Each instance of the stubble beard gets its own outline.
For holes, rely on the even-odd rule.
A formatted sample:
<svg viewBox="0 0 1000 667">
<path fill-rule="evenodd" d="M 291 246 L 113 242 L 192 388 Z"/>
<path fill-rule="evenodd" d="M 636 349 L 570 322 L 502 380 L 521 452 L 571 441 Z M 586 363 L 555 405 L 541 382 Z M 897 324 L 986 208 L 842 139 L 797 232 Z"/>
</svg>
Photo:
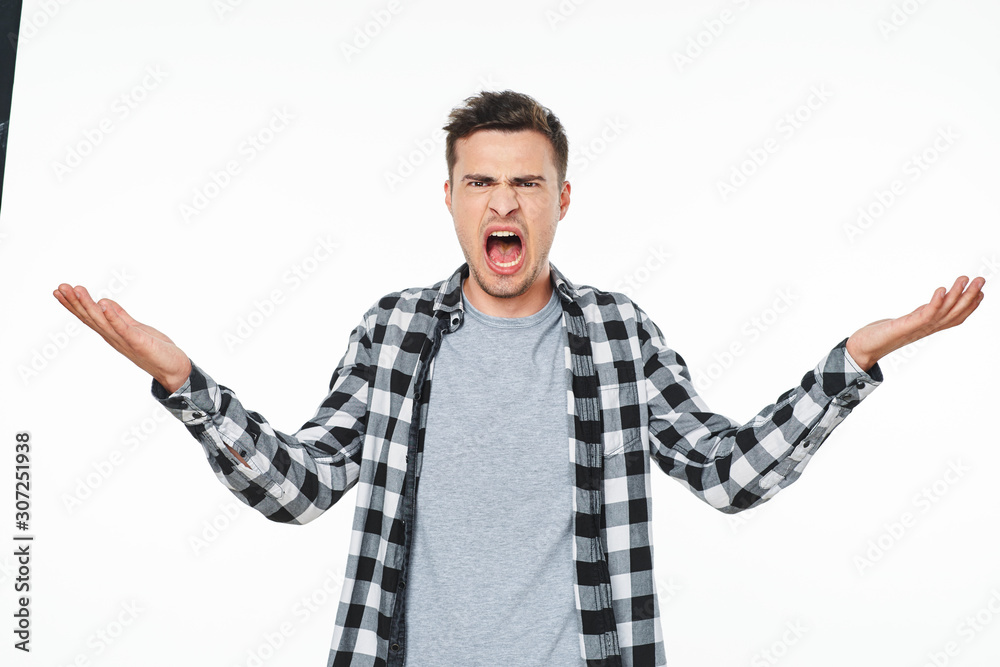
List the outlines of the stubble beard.
<svg viewBox="0 0 1000 667">
<path fill-rule="evenodd" d="M 494 298 L 514 298 L 525 294 L 535 282 L 541 272 L 541 265 L 535 266 L 531 274 L 522 276 L 514 275 L 507 276 L 495 274 L 486 269 L 487 277 L 493 280 L 486 280 L 474 263 L 470 262 L 467 257 L 471 275 L 482 291 Z"/>
</svg>

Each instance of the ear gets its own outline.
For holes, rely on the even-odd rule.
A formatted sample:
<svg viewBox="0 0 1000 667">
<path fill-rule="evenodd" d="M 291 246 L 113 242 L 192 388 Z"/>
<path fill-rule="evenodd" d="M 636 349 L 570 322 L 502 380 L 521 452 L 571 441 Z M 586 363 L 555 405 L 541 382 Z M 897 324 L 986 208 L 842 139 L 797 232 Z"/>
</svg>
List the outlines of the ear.
<svg viewBox="0 0 1000 667">
<path fill-rule="evenodd" d="M 566 214 L 570 203 L 571 185 L 568 181 L 564 181 L 560 195 L 560 213 L 559 220 L 561 221 Z"/>
<path fill-rule="evenodd" d="M 451 198 L 450 185 L 450 181 L 446 180 L 444 184 L 445 198 L 445 203 L 450 213 L 452 213 Z"/>
</svg>

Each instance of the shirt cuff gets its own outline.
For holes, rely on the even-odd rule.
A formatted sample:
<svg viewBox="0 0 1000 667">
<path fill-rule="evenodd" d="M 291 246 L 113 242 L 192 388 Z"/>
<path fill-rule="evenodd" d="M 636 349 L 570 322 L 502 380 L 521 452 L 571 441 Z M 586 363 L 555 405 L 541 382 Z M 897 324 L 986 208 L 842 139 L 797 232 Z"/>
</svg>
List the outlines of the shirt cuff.
<svg viewBox="0 0 1000 667">
<path fill-rule="evenodd" d="M 169 412 L 186 425 L 199 425 L 211 420 L 213 416 L 219 412 L 221 405 L 222 392 L 213 379 L 191 360 L 191 371 L 187 379 L 175 392 L 171 393 L 155 379 L 152 380 L 151 391 L 154 398 Z"/>
<path fill-rule="evenodd" d="M 847 407 L 853 407 L 883 381 L 882 371 L 877 362 L 866 373 L 851 357 L 846 349 L 847 337 L 832 349 L 816 368 L 817 378 L 820 382 L 824 393 L 834 399 L 834 402 Z"/>
</svg>

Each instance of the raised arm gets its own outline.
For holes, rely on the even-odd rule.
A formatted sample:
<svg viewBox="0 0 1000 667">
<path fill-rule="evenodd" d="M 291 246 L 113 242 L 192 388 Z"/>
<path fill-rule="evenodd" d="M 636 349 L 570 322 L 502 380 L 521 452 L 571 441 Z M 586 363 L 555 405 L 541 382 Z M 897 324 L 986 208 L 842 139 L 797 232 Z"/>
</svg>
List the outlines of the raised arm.
<svg viewBox="0 0 1000 667">
<path fill-rule="evenodd" d="M 199 441 L 215 474 L 238 498 L 273 521 L 300 524 L 313 520 L 340 499 L 358 480 L 367 415 L 370 345 L 365 320 L 352 332 L 348 349 L 335 370 L 329 393 L 312 418 L 293 435 L 276 430 L 258 413 L 245 408 L 230 389 L 217 383 L 161 332 L 135 321 L 118 304 L 106 298 L 95 304 L 84 289 L 63 284 L 54 294 L 58 300 L 113 347 L 153 376 L 152 392 L 154 397 L 187 427 L 188 431 Z"/>
<path fill-rule="evenodd" d="M 845 350 L 846 338 L 839 343 L 795 386 L 784 392 L 749 421 L 743 424 L 711 410 L 694 388 L 689 371 L 682 357 L 666 345 L 656 325 L 641 315 L 640 334 L 644 359 L 649 411 L 650 457 L 662 470 L 682 483 L 701 500 L 725 513 L 735 513 L 762 503 L 796 480 L 830 432 L 882 381 L 881 369 L 875 364 L 867 373 L 855 367 Z"/>
<path fill-rule="evenodd" d="M 97 332 L 115 349 L 149 374 L 171 393 L 183 384 L 191 372 L 191 365 L 188 356 L 166 335 L 154 328 L 134 320 L 119 304 L 107 298 L 95 303 L 83 286 L 72 287 L 64 282 L 52 293 L 60 302 L 90 328 Z M 230 447 L 231 452 L 245 465 L 250 466 Z"/>
<path fill-rule="evenodd" d="M 686 485 L 695 495 L 723 512 L 731 513 L 759 505 L 799 478 L 805 466 L 832 431 L 884 379 L 876 361 L 889 352 L 928 334 L 963 322 L 983 298 L 980 290 L 985 280 L 977 278 L 963 295 L 966 277 L 961 277 L 949 293 L 937 289 L 930 303 L 899 319 L 875 321 L 839 343 L 795 386 L 783 393 L 744 425 L 711 411 L 695 390 L 683 358 L 666 345 L 658 328 L 640 311 L 639 323 L 649 401 L 650 456 L 660 468 Z"/>
</svg>

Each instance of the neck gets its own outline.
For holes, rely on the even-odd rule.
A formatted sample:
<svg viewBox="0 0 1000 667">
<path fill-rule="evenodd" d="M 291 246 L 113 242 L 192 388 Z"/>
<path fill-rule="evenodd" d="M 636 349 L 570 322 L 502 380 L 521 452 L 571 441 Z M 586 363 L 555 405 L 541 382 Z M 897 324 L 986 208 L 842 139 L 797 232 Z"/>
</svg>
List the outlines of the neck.
<svg viewBox="0 0 1000 667">
<path fill-rule="evenodd" d="M 526 317 L 542 310 L 549 301 L 553 291 L 549 268 L 547 267 L 524 293 L 515 297 L 496 297 L 485 292 L 471 276 L 463 280 L 463 292 L 466 298 L 477 310 L 491 316 L 509 318 Z"/>
</svg>

